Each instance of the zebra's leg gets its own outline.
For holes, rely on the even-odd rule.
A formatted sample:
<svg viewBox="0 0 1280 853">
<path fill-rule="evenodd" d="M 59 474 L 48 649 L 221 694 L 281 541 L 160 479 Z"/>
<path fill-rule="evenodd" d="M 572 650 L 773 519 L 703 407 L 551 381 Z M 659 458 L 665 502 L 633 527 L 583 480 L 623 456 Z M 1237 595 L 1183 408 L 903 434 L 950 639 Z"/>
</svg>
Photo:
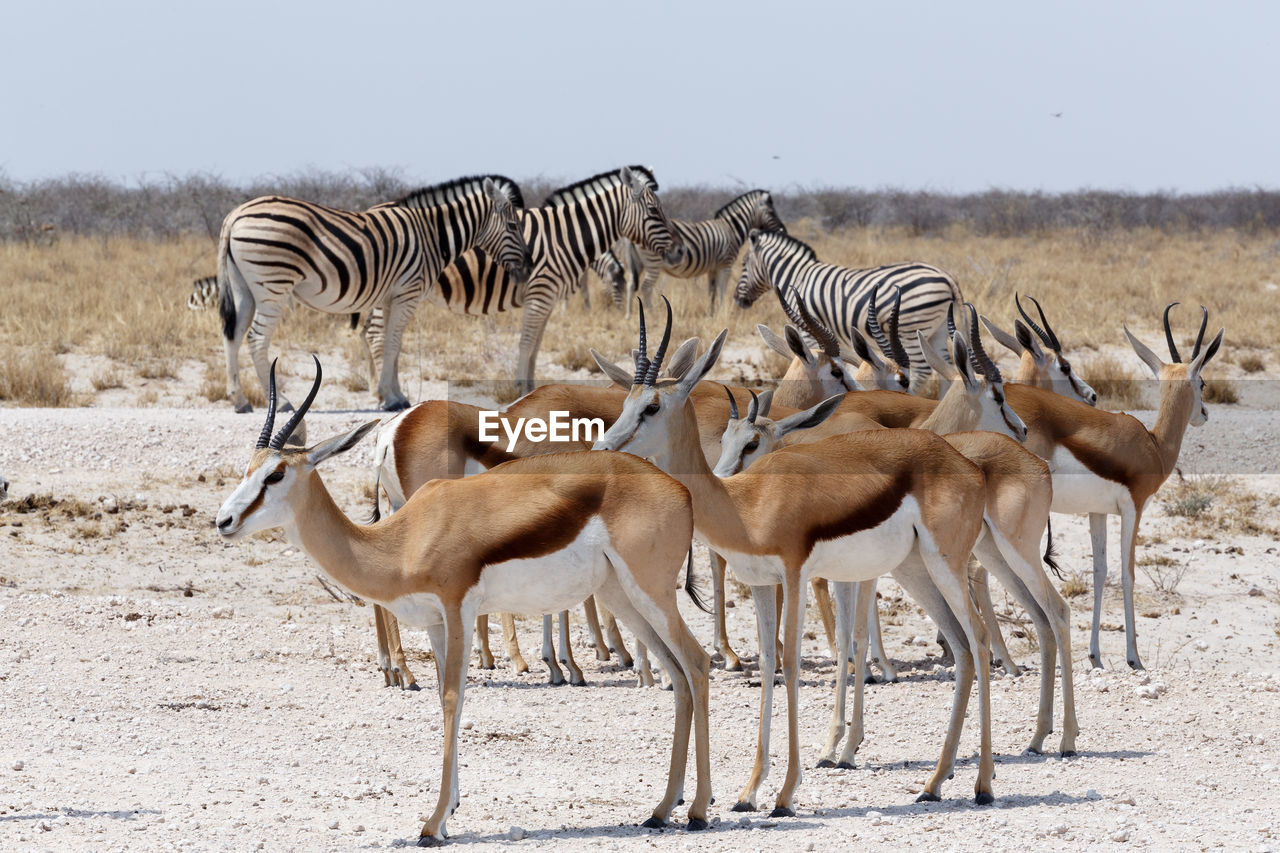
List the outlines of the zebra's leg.
<svg viewBox="0 0 1280 853">
<path fill-rule="evenodd" d="M 270 338 L 283 313 L 284 301 L 264 301 L 256 305 L 256 311 L 247 335 L 249 346 L 255 369 L 264 389 L 268 388 L 270 376 L 270 367 L 268 356 Z M 282 383 L 277 379 L 277 411 L 291 411 L 293 407 L 281 389 Z M 305 444 L 306 438 L 305 422 L 301 422 L 297 427 L 287 443 Z"/>
<path fill-rule="evenodd" d="M 409 407 L 408 397 L 401 390 L 398 377 L 398 362 L 403 334 L 411 317 L 418 296 L 407 294 L 390 303 L 385 309 L 384 336 L 384 349 L 381 355 L 381 373 L 378 385 L 378 391 L 382 409 L 386 411 L 398 411 Z"/>
<path fill-rule="evenodd" d="M 379 371 L 378 366 L 382 358 L 384 347 L 384 330 L 385 312 L 383 307 L 379 305 L 370 310 L 367 314 L 361 331 L 361 335 L 365 350 L 366 361 L 365 368 L 367 376 L 367 388 L 372 391 L 377 388 L 377 384 L 379 380 Z"/>
<path fill-rule="evenodd" d="M 578 286 L 581 296 L 582 305 L 588 312 L 591 308 L 590 289 L 588 280 L 589 276 L 585 269 L 579 279 Z"/>
<path fill-rule="evenodd" d="M 558 297 L 555 283 L 544 278 L 530 279 L 526 286 L 527 294 L 524 311 L 515 379 L 518 393 L 523 394 L 533 391 L 535 365 L 538 352 L 548 319 Z"/>
<path fill-rule="evenodd" d="M 709 315 L 714 316 L 719 306 L 723 305 L 729 277 L 730 268 L 726 266 L 711 271 L 708 275 L 708 286 L 710 297 Z"/>
<path fill-rule="evenodd" d="M 647 309 L 651 307 L 653 303 L 655 287 L 660 274 L 660 269 L 656 267 L 646 267 L 644 271 L 644 275 L 638 286 L 641 300 Z"/>
</svg>

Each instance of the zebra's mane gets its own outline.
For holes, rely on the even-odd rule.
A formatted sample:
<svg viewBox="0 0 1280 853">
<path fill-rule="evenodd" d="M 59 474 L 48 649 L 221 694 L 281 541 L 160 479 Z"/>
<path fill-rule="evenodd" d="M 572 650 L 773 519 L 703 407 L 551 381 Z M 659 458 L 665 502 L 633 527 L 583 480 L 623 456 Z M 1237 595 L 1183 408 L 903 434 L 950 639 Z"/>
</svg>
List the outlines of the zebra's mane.
<svg viewBox="0 0 1280 853">
<path fill-rule="evenodd" d="M 396 200 L 394 204 L 405 207 L 424 208 L 451 202 L 462 196 L 478 191 L 486 177 L 493 181 L 516 207 L 523 208 L 524 204 L 522 193 L 518 185 L 507 177 L 495 174 L 462 177 L 438 184 L 417 189 Z"/>
<path fill-rule="evenodd" d="M 556 190 L 549 194 L 543 202 L 544 207 L 559 206 L 571 203 L 582 198 L 593 196 L 600 192 L 607 191 L 622 184 L 621 168 L 601 173 Z M 629 169 L 643 176 L 655 193 L 658 189 L 658 184 L 651 171 L 644 166 L 632 165 Z"/>
<path fill-rule="evenodd" d="M 815 251 L 806 243 L 790 235 L 777 232 L 762 232 L 759 237 L 780 243 L 783 248 L 799 253 L 803 259 L 815 262 L 818 261 Z"/>
<path fill-rule="evenodd" d="M 768 191 L 761 189 L 754 189 L 738 196 L 731 200 L 713 213 L 711 218 L 722 218 L 731 211 L 745 206 L 746 201 L 762 194 L 766 194 Z"/>
</svg>

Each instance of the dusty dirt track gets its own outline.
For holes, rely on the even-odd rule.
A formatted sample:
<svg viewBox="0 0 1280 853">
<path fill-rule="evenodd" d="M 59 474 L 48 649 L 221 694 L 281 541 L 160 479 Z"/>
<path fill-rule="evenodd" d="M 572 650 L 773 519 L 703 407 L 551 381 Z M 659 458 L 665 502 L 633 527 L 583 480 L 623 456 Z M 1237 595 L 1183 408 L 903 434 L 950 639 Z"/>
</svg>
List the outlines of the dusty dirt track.
<svg viewBox="0 0 1280 853">
<path fill-rule="evenodd" d="M 64 850 L 343 850 L 409 845 L 434 803 L 440 775 L 440 713 L 425 632 L 405 631 L 421 693 L 385 689 L 373 665 L 372 611 L 333 601 L 318 585 L 311 562 L 278 536 L 225 546 L 214 534 L 211 517 L 237 480 L 261 421 L 203 404 L 199 408 L 0 410 L 0 471 L 14 483 L 0 522 L 0 848 Z M 754 746 L 759 674 L 712 671 L 713 828 L 703 835 L 639 829 L 662 790 L 671 730 L 672 694 L 635 688 L 633 673 L 595 662 L 576 624 L 576 653 L 590 687 L 547 687 L 540 663 L 524 676 L 472 668 L 464 715 L 461 806 L 448 824 L 456 845 L 558 847 L 839 850 L 853 846 L 982 849 L 1180 848 L 1280 849 L 1280 559 L 1271 535 L 1187 536 L 1185 520 L 1166 516 L 1157 503 L 1143 529 L 1152 543 L 1139 548 L 1187 571 L 1175 593 L 1161 592 L 1139 573 L 1140 647 L 1151 672 L 1141 677 L 1124 668 L 1119 590 L 1109 590 L 1103 642 L 1109 669 L 1091 674 L 1085 662 L 1089 596 L 1071 597 L 1081 733 L 1076 758 L 1022 755 L 1035 711 L 1036 673 L 993 681 L 996 805 L 973 806 L 975 722 L 966 727 L 961 763 L 938 804 L 912 804 L 938 752 L 953 685 L 938 665 L 930 627 L 910 604 L 898 602 L 886 627 L 890 653 L 904 669 L 902 683 L 869 687 L 867 738 L 854 771 L 813 769 L 828 724 L 834 668 L 815 620 L 810 626 L 801 693 L 805 772 L 795 819 L 728 811 L 746 778 Z M 1209 425 L 1189 432 L 1182 469 L 1242 474 L 1274 526 L 1280 429 L 1268 407 L 1253 407 L 1213 407 Z M 325 468 L 327 483 L 355 518 L 367 514 L 371 441 Z M 313 440 L 376 416 L 331 384 L 308 420 Z M 1062 519 L 1054 525 L 1066 569 L 1089 569 L 1084 519 Z M 735 647 L 754 661 L 754 615 L 739 588 L 729 618 Z M 768 806 L 783 775 L 785 708 L 781 693 L 775 706 L 773 771 L 761 794 Z M 710 643 L 711 618 L 685 606 L 694 633 Z M 526 657 L 536 660 L 536 622 L 520 623 Z M 1010 639 L 1022 664 L 1039 662 L 1026 640 Z M 1117 531 L 1110 546 L 1115 581 Z"/>
</svg>

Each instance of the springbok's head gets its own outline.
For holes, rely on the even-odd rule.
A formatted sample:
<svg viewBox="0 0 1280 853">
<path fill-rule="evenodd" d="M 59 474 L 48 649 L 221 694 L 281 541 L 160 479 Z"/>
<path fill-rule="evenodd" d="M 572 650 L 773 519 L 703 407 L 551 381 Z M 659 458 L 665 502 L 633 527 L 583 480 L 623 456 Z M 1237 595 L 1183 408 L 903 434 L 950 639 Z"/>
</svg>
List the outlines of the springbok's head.
<svg viewBox="0 0 1280 853">
<path fill-rule="evenodd" d="M 854 378 L 860 387 L 867 390 L 875 388 L 905 392 L 910 390 L 910 360 L 899 335 L 899 317 L 901 305 L 901 290 L 894 286 L 894 298 L 886 324 L 887 332 L 881 327 L 877 303 L 877 288 L 873 288 L 868 300 L 867 319 L 867 330 L 876 343 L 879 354 L 871 348 L 856 321 L 852 323 L 849 330 L 854 358 L 849 359 L 858 365 Z"/>
<path fill-rule="evenodd" d="M 721 440 L 721 455 L 714 469 L 714 474 L 719 477 L 728 477 L 747 469 L 753 462 L 780 446 L 784 437 L 792 432 L 817 426 L 835 412 L 844 398 L 843 393 L 828 398 L 810 408 L 775 421 L 767 416 L 771 400 L 766 393 L 759 396 L 752 392 L 752 398 L 745 416 L 739 418 L 739 410 L 732 393 L 728 393 L 730 404 L 730 419 Z"/>
<path fill-rule="evenodd" d="M 216 520 L 217 529 L 224 539 L 239 539 L 255 532 L 276 527 L 296 528 L 298 511 L 305 509 L 305 499 L 312 485 L 315 466 L 325 459 L 350 449 L 379 422 L 372 421 L 306 449 L 286 449 L 285 444 L 313 402 L 321 381 L 321 363 L 315 358 L 316 374 L 313 386 L 302 404 L 283 427 L 272 436 L 277 400 L 274 361 L 269 378 L 269 396 L 266 420 L 242 480 L 220 508 Z"/>
<path fill-rule="evenodd" d="M 678 376 L 663 379 L 659 377 L 670 340 L 672 320 L 671 304 L 664 298 L 666 305 L 666 323 L 662 339 L 652 359 L 648 357 L 646 327 L 642 302 L 640 306 L 640 333 L 635 362 L 636 367 L 621 413 L 610 429 L 593 445 L 597 449 L 621 450 L 646 458 L 653 458 L 662 469 L 669 470 L 670 437 L 679 436 L 686 440 L 696 440 L 697 426 L 693 408 L 686 404 L 693 389 L 717 361 L 727 335 L 727 329 L 721 332 L 706 351 Z"/>
<path fill-rule="evenodd" d="M 482 217 L 477 230 L 476 245 L 498 261 L 516 283 L 527 281 L 533 266 L 532 256 L 523 236 L 523 217 L 522 198 L 518 187 L 512 182 L 504 178 L 487 178 L 483 182 L 483 191 L 489 203 Z"/>
<path fill-rule="evenodd" d="M 1021 318 L 1014 321 L 1015 334 L 1011 336 L 984 316 L 983 323 L 1002 345 L 1020 355 L 1019 369 L 1014 381 L 1035 386 L 1095 406 L 1098 398 L 1096 391 L 1074 372 L 1071 365 L 1062 352 L 1059 340 L 1049 323 L 1039 302 L 1033 297 L 1029 297 L 1036 308 L 1044 327 L 1036 324 L 1022 307 L 1019 294 L 1015 294 L 1015 301 Z"/>
<path fill-rule="evenodd" d="M 1136 353 L 1162 384 L 1162 406 L 1166 393 L 1172 393 L 1174 400 L 1186 399 L 1189 409 L 1189 425 L 1200 426 L 1208 421 L 1208 413 L 1203 403 L 1202 394 L 1205 383 L 1200 374 L 1203 368 L 1218 352 L 1226 330 L 1221 328 L 1207 346 L 1202 345 L 1208 321 L 1208 310 L 1201 305 L 1202 318 L 1189 363 L 1183 363 L 1176 346 L 1169 322 L 1169 312 L 1178 302 L 1169 304 L 1164 311 L 1163 322 L 1168 348 L 1173 362 L 1165 363 L 1140 341 L 1124 326 L 1124 331 Z"/>
<path fill-rule="evenodd" d="M 757 330 L 767 346 L 791 361 L 779 387 L 786 390 L 786 398 L 794 400 L 819 399 L 859 389 L 845 362 L 854 360 L 853 356 L 842 346 L 834 332 L 811 314 L 803 302 L 791 303 L 784 288 L 775 291 L 786 315 L 792 323 L 784 327 L 784 335 L 781 339 L 765 324 L 757 324 Z M 801 333 L 807 333 L 818 345 L 818 351 L 811 350 L 804 340 Z"/>
<path fill-rule="evenodd" d="M 1003 376 L 982 343 L 977 311 L 971 303 L 964 303 L 969 317 L 968 342 L 955 328 L 949 311 L 947 316 L 950 365 L 918 329 L 917 340 L 930 365 L 943 379 L 952 383 L 935 410 L 947 431 L 975 429 L 1003 433 L 1020 442 L 1026 441 L 1027 426 L 1009 405 L 1004 393 Z"/>
<path fill-rule="evenodd" d="M 684 247 L 675 234 L 657 196 L 657 183 L 647 171 L 639 168 L 622 167 L 620 176 L 625 188 L 619 222 L 619 231 L 622 236 L 643 247 L 662 256 L 668 264 L 678 264 L 684 257 Z"/>
</svg>

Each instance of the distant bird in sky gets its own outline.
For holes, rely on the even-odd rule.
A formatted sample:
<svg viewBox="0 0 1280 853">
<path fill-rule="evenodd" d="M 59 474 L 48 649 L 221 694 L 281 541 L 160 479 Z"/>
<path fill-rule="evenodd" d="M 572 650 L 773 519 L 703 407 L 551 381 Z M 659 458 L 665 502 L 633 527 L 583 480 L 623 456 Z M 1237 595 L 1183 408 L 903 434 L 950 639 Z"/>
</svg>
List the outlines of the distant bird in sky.
<svg viewBox="0 0 1280 853">
<path fill-rule="evenodd" d="M 1055 118 L 1060 118 L 1063 116 L 1063 112 L 1054 112 L 1056 113 L 1051 113 L 1050 115 Z"/>
<path fill-rule="evenodd" d="M 776 155 L 772 155 L 772 159 L 777 160 L 781 159 L 780 155 L 778 155 L 774 154 Z"/>
</svg>

